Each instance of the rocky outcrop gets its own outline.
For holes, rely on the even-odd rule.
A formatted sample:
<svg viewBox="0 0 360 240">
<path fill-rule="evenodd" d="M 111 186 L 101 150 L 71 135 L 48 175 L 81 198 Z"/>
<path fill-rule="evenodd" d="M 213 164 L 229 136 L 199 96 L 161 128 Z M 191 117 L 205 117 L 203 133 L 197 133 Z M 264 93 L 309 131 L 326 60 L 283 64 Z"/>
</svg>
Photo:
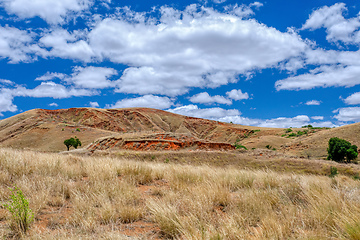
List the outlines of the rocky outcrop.
<svg viewBox="0 0 360 240">
<path fill-rule="evenodd" d="M 232 145 L 227 143 L 222 143 L 210 142 L 197 139 L 196 138 L 183 135 L 172 134 L 168 133 L 168 134 L 154 134 L 146 136 L 137 137 L 137 138 L 109 137 L 103 138 L 89 145 L 87 149 L 94 151 L 95 150 L 121 149 L 142 151 L 151 150 L 178 150 L 182 149 L 215 150 L 233 150 L 236 148 Z"/>
</svg>

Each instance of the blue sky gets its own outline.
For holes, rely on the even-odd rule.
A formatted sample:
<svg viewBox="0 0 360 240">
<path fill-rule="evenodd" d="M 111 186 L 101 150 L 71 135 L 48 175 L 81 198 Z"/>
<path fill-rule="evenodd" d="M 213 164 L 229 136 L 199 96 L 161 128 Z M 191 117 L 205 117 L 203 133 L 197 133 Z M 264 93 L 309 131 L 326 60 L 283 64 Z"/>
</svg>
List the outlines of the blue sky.
<svg viewBox="0 0 360 240">
<path fill-rule="evenodd" d="M 275 0 L 269 1 L 233 1 L 229 0 L 159 1 L 67 0 L 0 0 L 0 109 L 1 119 L 35 108 L 54 109 L 76 107 L 118 108 L 129 107 L 152 107 L 180 114 L 246 125 L 270 127 L 299 127 L 309 124 L 316 126 L 333 127 L 360 121 L 360 3 L 353 1 L 334 1 L 330 0 L 296 1 Z"/>
</svg>

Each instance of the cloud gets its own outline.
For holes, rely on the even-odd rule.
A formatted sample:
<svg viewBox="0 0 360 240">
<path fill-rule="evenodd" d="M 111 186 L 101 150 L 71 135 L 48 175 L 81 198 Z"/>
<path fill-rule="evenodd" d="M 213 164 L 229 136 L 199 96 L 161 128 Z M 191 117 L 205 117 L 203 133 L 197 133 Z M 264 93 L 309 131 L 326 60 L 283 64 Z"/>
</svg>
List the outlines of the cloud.
<svg viewBox="0 0 360 240">
<path fill-rule="evenodd" d="M 34 80 L 37 81 L 47 81 L 52 80 L 58 78 L 56 79 L 61 79 L 61 80 L 65 78 L 66 76 L 65 74 L 59 73 L 53 73 L 47 72 L 47 73 L 40 77 L 38 77 Z"/>
<path fill-rule="evenodd" d="M 110 77 L 118 74 L 116 70 L 112 68 L 99 67 L 95 67 L 89 66 L 91 67 L 75 67 L 71 77 L 67 78 L 65 78 L 65 81 L 71 84 L 74 84 L 76 87 L 90 89 L 101 89 L 110 87 L 114 87 L 115 82 L 108 80 Z"/>
<path fill-rule="evenodd" d="M 48 98 L 60 99 L 73 97 L 86 96 L 91 96 L 99 94 L 97 91 L 82 89 L 72 88 L 74 87 L 67 88 L 63 85 L 54 83 L 54 82 L 49 81 L 47 82 L 43 82 L 39 85 L 33 89 L 27 89 L 23 87 L 19 86 L 14 89 L 10 89 L 12 96 L 32 97 L 39 98 L 50 97 Z"/>
<path fill-rule="evenodd" d="M 331 42 L 341 41 L 347 43 L 358 43 L 360 39 L 359 31 L 357 31 L 360 26 L 360 19 L 359 17 L 348 19 L 343 18 L 343 14 L 347 9 L 345 3 L 337 3 L 329 7 L 325 6 L 316 10 L 311 14 L 309 18 L 303 26 L 302 29 L 306 29 L 315 30 L 321 28 L 326 28 L 327 35 L 326 39 Z"/>
<path fill-rule="evenodd" d="M 86 62 L 90 62 L 94 55 L 93 51 L 86 41 L 86 32 L 76 31 L 70 33 L 64 29 L 57 29 L 45 34 L 39 40 L 39 45 L 50 50 L 42 53 L 43 57 L 58 57 L 68 59 L 80 60 Z M 85 40 L 81 39 L 85 37 Z"/>
<path fill-rule="evenodd" d="M 190 98 L 189 100 L 193 103 L 210 104 L 215 103 L 231 105 L 232 103 L 232 101 L 224 97 L 219 95 L 211 96 L 206 92 L 202 92 L 191 97 Z"/>
<path fill-rule="evenodd" d="M 58 99 L 86 96 L 91 96 L 99 94 L 99 92 L 92 90 L 84 89 L 80 89 L 72 87 L 66 87 L 60 84 L 57 84 L 51 81 L 41 82 L 41 84 L 36 87 L 32 89 L 28 89 L 22 86 L 17 85 L 10 81 L 9 81 L 12 88 L 6 88 L 4 87 L 0 88 L 0 117 L 2 112 L 15 112 L 18 110 L 17 106 L 13 104 L 14 98 L 17 97 L 49 98 Z M 58 107 L 57 103 L 52 103 L 48 105 Z"/>
<path fill-rule="evenodd" d="M 2 88 L 4 89 L 0 89 L 0 116 L 2 116 L 2 112 L 6 112 L 10 111 L 11 112 L 15 112 L 18 110 L 16 105 L 13 104 L 13 96 L 11 90 Z"/>
<path fill-rule="evenodd" d="M 10 14 L 14 14 L 23 19 L 28 18 L 32 18 L 37 16 L 43 19 L 47 22 L 51 24 L 55 24 L 62 23 L 67 19 L 71 18 L 72 16 L 89 8 L 93 3 L 93 1 L 87 0 L 30 0 L 0 0 L 0 6 L 5 7 L 5 10 Z"/>
<path fill-rule="evenodd" d="M 309 101 L 308 101 L 304 104 L 307 105 L 320 105 L 321 103 L 321 101 L 313 100 Z"/>
<path fill-rule="evenodd" d="M 243 92 L 239 89 L 240 90 L 234 89 L 228 92 L 226 92 L 226 94 L 228 97 L 229 98 L 237 101 L 239 100 L 248 99 L 249 97 L 248 93 L 241 93 Z"/>
<path fill-rule="evenodd" d="M 337 66 L 323 66 L 316 69 L 308 73 L 296 76 L 289 77 L 285 79 L 276 81 L 275 86 L 277 90 L 305 90 L 312 89 L 318 87 L 351 87 L 360 84 L 358 77 L 360 74 L 360 66 Z"/>
<path fill-rule="evenodd" d="M 355 122 L 360 121 L 360 107 L 349 107 L 347 108 L 341 108 L 337 110 L 338 114 L 334 116 L 334 118 L 340 121 L 345 122 Z"/>
<path fill-rule="evenodd" d="M 309 123 L 310 122 L 310 118 L 308 116 L 304 115 L 298 115 L 298 116 L 291 118 L 280 117 L 278 118 L 266 120 L 259 124 L 258 126 L 263 127 L 285 128 L 288 127 L 301 127 Z"/>
<path fill-rule="evenodd" d="M 227 110 L 222 108 L 208 108 L 202 109 L 195 105 L 186 105 L 184 106 L 179 107 L 172 109 L 168 109 L 167 111 L 178 114 L 188 116 L 211 119 L 216 120 L 225 116 L 236 116 L 241 114 L 238 110 L 234 109 Z"/>
<path fill-rule="evenodd" d="M 356 92 L 345 99 L 343 99 L 344 102 L 349 105 L 353 105 L 360 104 L 360 92 Z"/>
<path fill-rule="evenodd" d="M 318 120 L 322 120 L 325 118 L 322 116 L 312 116 L 311 119 Z"/>
<path fill-rule="evenodd" d="M 239 124 L 249 126 L 267 127 L 276 128 L 301 127 L 310 124 L 314 126 L 323 127 L 332 127 L 337 126 L 330 122 L 311 122 L 309 117 L 305 115 L 299 115 L 295 117 L 290 118 L 282 117 L 271 119 L 253 119 L 241 116 L 241 112 L 235 109 L 231 109 L 229 110 L 221 108 L 200 108 L 196 105 L 187 105 L 179 107 L 172 109 L 168 109 L 167 111 L 182 115 L 195 117 L 209 119 L 224 122 L 231 122 L 235 124 Z M 322 120 L 322 119 L 314 117 L 313 120 Z"/>
<path fill-rule="evenodd" d="M 283 61 L 299 55 L 309 46 L 294 31 L 282 32 L 260 23 L 253 19 L 244 19 L 234 14 L 219 12 L 207 7 L 199 8 L 195 5 L 190 5 L 184 11 L 162 6 L 159 19 L 147 19 L 142 16 L 134 18 L 137 13 L 129 11 L 117 18 L 107 18 L 95 24 L 92 30 L 88 35 L 88 43 L 94 54 L 94 59 L 101 61 L 105 59 L 130 66 L 124 72 L 119 81 L 117 92 L 139 94 L 165 94 L 169 96 L 176 96 L 186 93 L 191 88 L 204 86 L 213 88 L 233 82 L 238 81 L 238 75 L 245 75 L 252 71 L 276 66 Z M 169 12 L 176 12 L 173 14 L 166 14 Z"/>
<path fill-rule="evenodd" d="M 135 98 L 129 98 L 120 100 L 115 103 L 116 104 L 110 105 L 106 105 L 106 108 L 122 108 L 139 107 L 143 107 L 161 109 L 165 109 L 170 107 L 173 105 L 173 101 L 170 98 L 166 97 L 162 97 L 151 95 L 146 95 L 141 97 Z"/>
<path fill-rule="evenodd" d="M 98 108 L 100 105 L 99 106 L 98 102 L 89 102 L 90 107 L 94 108 Z"/>
<path fill-rule="evenodd" d="M 20 30 L 16 28 L 6 26 L 6 27 L 0 26 L 0 59 L 5 58 L 9 59 L 10 63 L 27 62 L 31 61 L 35 58 L 37 53 L 44 52 L 37 45 L 33 44 L 34 39 L 34 34 L 24 30 Z"/>
</svg>

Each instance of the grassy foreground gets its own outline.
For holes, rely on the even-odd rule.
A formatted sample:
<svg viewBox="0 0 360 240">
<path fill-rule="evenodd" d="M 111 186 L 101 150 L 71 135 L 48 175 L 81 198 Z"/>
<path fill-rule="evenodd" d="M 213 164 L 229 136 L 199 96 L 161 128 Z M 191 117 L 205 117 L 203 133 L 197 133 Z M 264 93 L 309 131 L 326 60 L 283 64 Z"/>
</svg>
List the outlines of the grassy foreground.
<svg viewBox="0 0 360 240">
<path fill-rule="evenodd" d="M 21 189 L 28 200 L 35 216 L 35 220 L 26 236 L 19 236 L 10 228 L 11 224 L 10 215 L 5 208 L 0 209 L 0 235 L 4 238 L 47 239 L 215 239 L 360 239 L 360 182 L 345 176 L 338 176 L 333 179 L 325 176 L 290 174 L 256 170 L 242 170 L 204 166 L 179 165 L 170 163 L 137 162 L 124 159 L 107 157 L 84 157 L 0 149 L 0 199 L 2 203 L 8 202 L 10 193 L 9 187 L 16 186 Z"/>
</svg>

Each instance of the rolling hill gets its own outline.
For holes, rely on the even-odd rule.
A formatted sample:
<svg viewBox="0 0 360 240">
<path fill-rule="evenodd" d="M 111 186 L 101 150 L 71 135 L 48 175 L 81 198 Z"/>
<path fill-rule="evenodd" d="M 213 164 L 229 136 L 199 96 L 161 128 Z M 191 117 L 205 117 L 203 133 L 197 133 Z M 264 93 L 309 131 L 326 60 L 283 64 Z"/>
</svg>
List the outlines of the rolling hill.
<svg viewBox="0 0 360 240">
<path fill-rule="evenodd" d="M 168 150 L 189 149 L 212 150 L 233 150 L 235 142 L 245 146 L 249 149 L 260 148 L 271 148 L 285 154 L 306 157 L 322 158 L 326 156 L 327 141 L 332 137 L 340 137 L 360 146 L 360 141 L 358 137 L 360 133 L 360 124 L 358 123 L 331 129 L 292 129 L 292 135 L 286 133 L 286 129 L 276 128 L 263 128 L 233 124 L 191 117 L 184 116 L 156 109 L 142 108 L 108 109 L 86 108 L 71 108 L 55 110 L 34 109 L 0 121 L 0 146 L 18 149 L 28 149 L 53 152 L 65 151 L 67 147 L 62 143 L 65 139 L 76 136 L 83 142 L 82 148 L 86 148 L 92 151 L 112 149 L 153 150 Z"/>
</svg>

